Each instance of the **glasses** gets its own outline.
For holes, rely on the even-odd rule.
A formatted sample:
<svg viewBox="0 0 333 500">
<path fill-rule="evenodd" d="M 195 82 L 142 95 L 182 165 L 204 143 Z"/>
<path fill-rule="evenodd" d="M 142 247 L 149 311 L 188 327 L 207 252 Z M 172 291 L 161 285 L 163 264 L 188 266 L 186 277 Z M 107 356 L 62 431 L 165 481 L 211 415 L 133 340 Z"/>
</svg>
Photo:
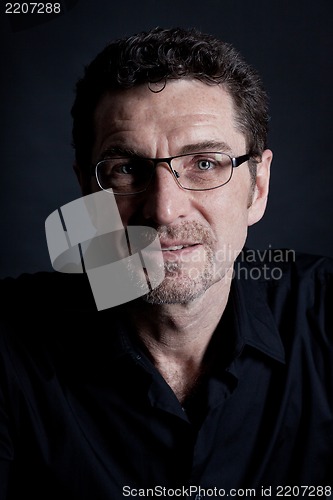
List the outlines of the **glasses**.
<svg viewBox="0 0 333 500">
<path fill-rule="evenodd" d="M 185 190 L 200 191 L 212 190 L 227 184 L 230 180 L 234 169 L 250 159 L 250 155 L 246 154 L 238 157 L 232 157 L 225 153 L 217 152 L 199 152 L 164 158 L 143 158 L 134 156 L 110 157 L 98 162 L 96 166 L 92 166 L 92 175 L 95 174 L 98 184 L 102 190 L 111 191 L 117 195 L 130 195 L 144 192 L 148 187 L 154 175 L 156 167 L 159 163 L 166 163 L 179 186 Z"/>
</svg>

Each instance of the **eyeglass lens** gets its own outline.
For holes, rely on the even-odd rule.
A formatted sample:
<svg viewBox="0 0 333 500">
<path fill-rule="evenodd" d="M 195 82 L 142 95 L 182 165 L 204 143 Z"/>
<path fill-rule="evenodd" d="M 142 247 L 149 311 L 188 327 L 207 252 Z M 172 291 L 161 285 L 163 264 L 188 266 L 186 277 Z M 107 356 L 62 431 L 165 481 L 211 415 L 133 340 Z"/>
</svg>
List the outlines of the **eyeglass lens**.
<svg viewBox="0 0 333 500">
<path fill-rule="evenodd" d="M 230 180 L 233 168 L 231 159 L 227 154 L 216 152 L 208 152 L 184 155 L 172 158 L 168 162 L 179 184 L 185 189 L 202 190 L 211 189 L 222 185 L 226 183 Z M 143 191 L 147 188 L 154 174 L 155 168 L 159 161 L 147 159 L 125 157 L 121 158 L 109 158 L 102 161 L 97 165 L 96 172 L 98 181 L 101 188 L 105 190 L 112 189 L 114 193 L 125 194 L 135 193 Z"/>
</svg>

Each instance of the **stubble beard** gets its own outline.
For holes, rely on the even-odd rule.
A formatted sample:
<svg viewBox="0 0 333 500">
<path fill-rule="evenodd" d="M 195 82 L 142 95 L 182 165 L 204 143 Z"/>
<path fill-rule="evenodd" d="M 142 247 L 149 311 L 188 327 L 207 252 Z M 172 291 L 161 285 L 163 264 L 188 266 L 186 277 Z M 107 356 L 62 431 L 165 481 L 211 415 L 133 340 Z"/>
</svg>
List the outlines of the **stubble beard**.
<svg viewBox="0 0 333 500">
<path fill-rule="evenodd" d="M 160 238 L 166 237 L 177 239 L 181 239 L 199 242 L 202 246 L 204 250 L 204 262 L 201 261 L 201 266 L 193 264 L 184 263 L 180 261 L 165 261 L 164 265 L 165 277 L 162 283 L 142 297 L 148 304 L 186 304 L 200 297 L 216 280 L 214 269 L 214 255 L 213 244 L 214 240 L 210 231 L 199 223 L 190 221 L 173 227 L 161 227 L 157 230 Z"/>
</svg>

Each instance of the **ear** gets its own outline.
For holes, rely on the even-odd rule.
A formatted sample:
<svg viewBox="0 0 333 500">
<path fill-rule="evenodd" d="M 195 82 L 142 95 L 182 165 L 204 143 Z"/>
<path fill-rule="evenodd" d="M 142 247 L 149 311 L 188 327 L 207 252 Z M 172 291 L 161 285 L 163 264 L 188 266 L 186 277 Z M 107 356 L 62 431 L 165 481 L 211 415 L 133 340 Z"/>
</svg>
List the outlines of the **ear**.
<svg viewBox="0 0 333 500">
<path fill-rule="evenodd" d="M 272 150 L 266 149 L 262 155 L 261 162 L 257 166 L 257 172 L 255 186 L 253 192 L 252 198 L 252 202 L 248 210 L 248 225 L 250 226 L 254 224 L 260 220 L 263 216 L 266 208 L 269 189 L 270 172 L 270 168 L 273 157 Z"/>
<path fill-rule="evenodd" d="M 74 163 L 73 168 L 81 188 L 81 191 L 84 196 L 90 194 L 91 192 L 90 178 L 88 177 L 86 173 L 84 173 L 77 163 Z"/>
</svg>

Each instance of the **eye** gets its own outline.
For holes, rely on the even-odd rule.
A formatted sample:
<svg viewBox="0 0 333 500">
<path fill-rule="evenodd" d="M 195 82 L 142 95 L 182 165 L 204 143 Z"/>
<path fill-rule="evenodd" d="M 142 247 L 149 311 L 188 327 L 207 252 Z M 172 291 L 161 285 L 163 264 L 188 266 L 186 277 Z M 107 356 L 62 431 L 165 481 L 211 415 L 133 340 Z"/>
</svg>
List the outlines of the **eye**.
<svg viewBox="0 0 333 500">
<path fill-rule="evenodd" d="M 115 173 L 122 175 L 122 174 L 129 175 L 137 175 L 140 173 L 141 167 L 140 163 L 132 160 L 126 160 L 120 162 L 112 167 Z"/>
<path fill-rule="evenodd" d="M 206 159 L 201 159 L 197 161 L 197 165 L 200 170 L 204 171 L 212 169 L 215 165 L 213 161 Z"/>
<path fill-rule="evenodd" d="M 154 165 L 150 162 L 146 160 L 136 159 L 130 159 L 126 160 L 122 160 L 113 166 L 113 171 L 115 175 L 124 176 L 130 176 L 133 178 L 139 178 L 141 179 L 151 175 Z"/>
<path fill-rule="evenodd" d="M 134 167 L 136 166 L 130 163 L 126 163 L 128 164 L 124 164 L 120 166 L 119 167 L 119 171 L 124 174 L 131 174 L 135 173 L 136 168 Z"/>
</svg>

